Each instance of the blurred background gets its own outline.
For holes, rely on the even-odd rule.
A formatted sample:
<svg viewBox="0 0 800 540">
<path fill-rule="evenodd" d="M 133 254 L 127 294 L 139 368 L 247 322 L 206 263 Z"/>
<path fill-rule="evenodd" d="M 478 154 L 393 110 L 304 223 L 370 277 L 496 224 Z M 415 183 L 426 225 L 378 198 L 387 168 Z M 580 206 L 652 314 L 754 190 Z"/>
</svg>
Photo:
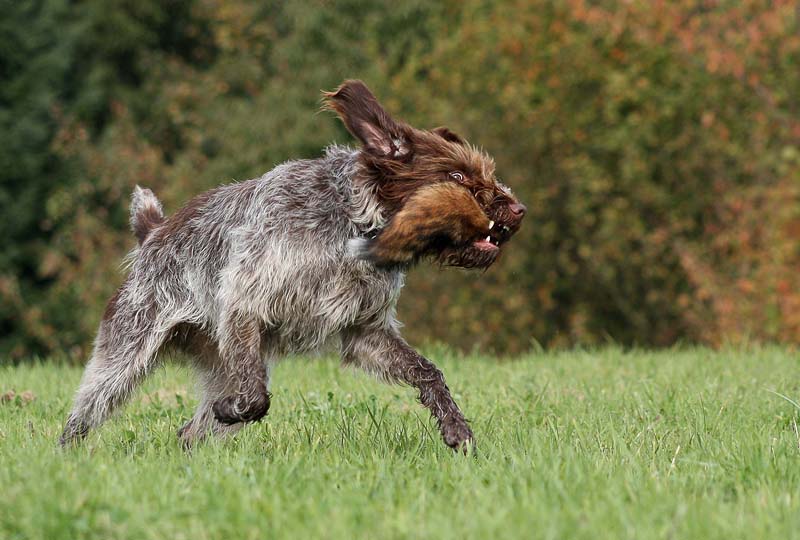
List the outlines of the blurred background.
<svg viewBox="0 0 800 540">
<path fill-rule="evenodd" d="M 136 183 L 153 188 L 171 214 L 190 196 L 219 184 L 256 177 L 285 159 L 318 156 L 326 144 L 352 140 L 331 114 L 318 114 L 320 93 L 347 78 L 365 79 L 390 111 L 420 128 L 446 125 L 495 155 L 499 178 L 511 186 L 530 210 L 522 229 L 495 266 L 483 274 L 424 265 L 411 273 L 399 309 L 411 342 L 439 341 L 458 347 L 512 355 L 534 348 L 610 342 L 661 347 L 675 343 L 800 342 L 800 9 L 794 1 L 504 1 L 352 0 L 323 2 L 224 0 L 0 0 L 0 358 L 14 360 L 47 355 L 83 362 L 105 302 L 124 277 L 120 260 L 136 243 L 126 224 L 129 194 Z"/>
</svg>

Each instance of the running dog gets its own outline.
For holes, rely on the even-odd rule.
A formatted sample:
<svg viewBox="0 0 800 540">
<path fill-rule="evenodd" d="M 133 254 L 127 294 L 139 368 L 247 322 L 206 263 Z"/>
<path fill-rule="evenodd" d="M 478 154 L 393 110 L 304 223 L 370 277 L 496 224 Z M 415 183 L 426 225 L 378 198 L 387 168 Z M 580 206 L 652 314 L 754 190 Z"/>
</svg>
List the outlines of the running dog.
<svg viewBox="0 0 800 540">
<path fill-rule="evenodd" d="M 316 350 L 331 342 L 338 344 L 344 364 L 355 364 L 387 381 L 405 383 L 418 388 L 421 403 L 432 411 L 447 446 L 463 450 L 473 445 L 473 433 L 435 365 L 415 351 L 401 337 L 395 309 L 406 271 L 425 257 L 450 266 L 486 269 L 496 261 L 505 244 L 519 228 L 526 209 L 495 176 L 493 159 L 445 127 L 423 131 L 391 117 L 362 81 L 345 81 L 337 90 L 324 94 L 324 107 L 335 112 L 360 144 L 357 148 L 330 145 L 321 158 L 286 162 L 257 178 L 220 187 L 201 194 L 168 218 L 151 190 L 135 188 L 131 208 L 131 226 L 140 243 L 130 256 L 130 273 L 107 304 L 91 355 L 60 441 L 62 445 L 80 440 L 119 407 L 156 364 L 163 351 L 176 348 L 187 353 L 202 380 L 203 395 L 194 417 L 178 431 L 186 447 L 210 434 L 223 436 L 265 416 L 270 406 L 270 367 L 282 356 Z"/>
</svg>

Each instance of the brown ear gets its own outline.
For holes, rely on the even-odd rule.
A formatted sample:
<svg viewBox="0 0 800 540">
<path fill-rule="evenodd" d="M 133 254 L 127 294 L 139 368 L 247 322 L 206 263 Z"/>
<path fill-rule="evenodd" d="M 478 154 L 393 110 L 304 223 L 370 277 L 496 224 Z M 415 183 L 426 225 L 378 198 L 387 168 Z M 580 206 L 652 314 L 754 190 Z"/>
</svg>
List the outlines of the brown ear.
<svg viewBox="0 0 800 540">
<path fill-rule="evenodd" d="M 325 107 L 336 112 L 342 120 L 350 133 L 360 140 L 368 152 L 379 157 L 393 159 L 401 159 L 410 155 L 411 147 L 406 127 L 395 121 L 383 108 L 369 89 L 361 80 L 347 80 L 338 87 L 334 92 L 323 92 Z"/>
<path fill-rule="evenodd" d="M 452 142 L 460 144 L 465 144 L 465 140 L 457 134 L 452 131 L 447 127 L 441 126 L 442 127 L 437 127 L 432 130 L 431 131 L 446 140 Z"/>
</svg>

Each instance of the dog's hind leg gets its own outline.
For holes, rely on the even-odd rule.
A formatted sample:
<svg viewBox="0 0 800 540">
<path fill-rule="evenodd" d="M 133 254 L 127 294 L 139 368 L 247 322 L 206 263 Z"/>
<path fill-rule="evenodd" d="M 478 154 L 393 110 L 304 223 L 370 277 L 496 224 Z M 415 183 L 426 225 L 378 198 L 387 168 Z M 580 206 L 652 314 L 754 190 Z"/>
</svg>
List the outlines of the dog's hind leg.
<svg viewBox="0 0 800 540">
<path fill-rule="evenodd" d="M 252 422 L 260 420 L 269 410 L 271 397 L 268 391 L 268 376 L 267 367 L 261 355 L 261 344 L 262 340 L 259 323 L 255 318 L 232 314 L 227 318 L 220 334 L 219 346 L 222 365 L 236 385 L 232 393 L 215 401 L 212 406 L 213 413 L 218 421 L 224 424 L 235 424 L 241 422 Z"/>
<path fill-rule="evenodd" d="M 86 368 L 70 414 L 60 440 L 62 446 L 85 437 L 89 430 L 98 426 L 118 407 L 125 401 L 135 387 L 154 367 L 157 351 L 163 343 L 168 329 L 156 329 L 155 305 L 152 301 L 132 307 L 132 301 L 122 301 L 119 292 L 111 300 L 101 323 L 92 357 Z"/>
</svg>

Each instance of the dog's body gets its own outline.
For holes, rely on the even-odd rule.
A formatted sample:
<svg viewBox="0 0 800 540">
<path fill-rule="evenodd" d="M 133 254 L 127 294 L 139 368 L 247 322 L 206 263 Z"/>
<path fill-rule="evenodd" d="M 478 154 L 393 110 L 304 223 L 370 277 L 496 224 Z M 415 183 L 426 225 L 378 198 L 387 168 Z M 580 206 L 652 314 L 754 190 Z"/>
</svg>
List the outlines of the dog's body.
<svg viewBox="0 0 800 540">
<path fill-rule="evenodd" d="M 470 189 L 451 179 L 453 163 L 441 170 L 441 180 L 408 184 L 406 191 L 391 185 L 390 168 L 398 169 L 423 155 L 424 141 L 413 138 L 417 134 L 476 152 L 462 141 L 449 141 L 448 133 L 422 132 L 390 119 L 361 82 L 348 82 L 327 98 L 365 148 L 359 149 L 331 146 L 320 159 L 288 162 L 257 179 L 220 187 L 197 197 L 167 219 L 153 193 L 137 188 L 131 210 L 131 223 L 141 245 L 132 253 L 130 274 L 108 305 L 97 335 L 95 348 L 61 439 L 62 444 L 80 438 L 107 418 L 157 362 L 158 353 L 172 346 L 190 354 L 203 380 L 204 394 L 196 414 L 178 433 L 187 445 L 209 433 L 226 434 L 265 415 L 270 405 L 269 368 L 282 355 L 319 349 L 329 341 L 339 341 L 344 362 L 359 365 L 384 379 L 408 383 L 420 389 L 420 399 L 438 419 L 446 444 L 458 448 L 472 440 L 472 434 L 435 365 L 411 349 L 399 335 L 395 307 L 408 265 L 424 255 L 462 266 L 488 266 L 497 257 L 498 245 L 516 231 L 525 209 L 500 185 L 506 207 L 478 216 L 480 199 L 466 201 Z M 463 203 L 434 216 L 436 197 Z M 510 214 L 501 237 L 489 237 L 495 222 Z M 442 189 L 422 190 L 438 183 L 460 190 L 444 198 Z M 422 238 L 407 234 L 414 226 L 428 232 Z M 469 208 L 469 217 L 453 208 Z"/>
</svg>

